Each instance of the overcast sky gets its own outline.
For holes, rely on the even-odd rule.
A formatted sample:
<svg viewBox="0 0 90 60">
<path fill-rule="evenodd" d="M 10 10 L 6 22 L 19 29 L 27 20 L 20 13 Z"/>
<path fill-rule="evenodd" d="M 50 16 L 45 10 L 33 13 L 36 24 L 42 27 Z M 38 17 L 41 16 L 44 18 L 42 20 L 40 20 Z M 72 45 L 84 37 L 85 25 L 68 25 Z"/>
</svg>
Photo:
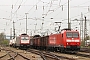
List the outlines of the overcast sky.
<svg viewBox="0 0 90 60">
<path fill-rule="evenodd" d="M 67 6 L 68 2 L 67 4 L 68 0 L 0 0 L 0 33 L 3 32 L 7 35 L 10 35 L 10 31 L 11 27 L 13 29 L 13 21 L 15 21 L 15 26 L 16 34 L 18 35 L 22 33 L 25 33 L 26 29 L 25 31 L 26 27 L 26 14 L 24 13 L 28 13 L 27 16 L 28 19 L 27 20 L 28 23 L 27 24 L 28 34 L 32 35 L 31 34 L 32 31 L 32 34 L 38 34 L 38 33 L 40 34 L 42 32 L 48 31 L 48 33 L 55 33 L 55 27 L 58 27 L 58 24 L 53 23 L 56 22 L 62 22 L 61 25 L 61 29 L 66 28 L 68 27 L 67 23 L 68 21 L 67 19 L 68 15 L 67 10 L 68 12 Z M 86 19 L 90 19 L 90 0 L 69 0 L 70 2 L 69 1 L 70 5 L 70 15 L 71 25 L 72 29 L 75 29 L 75 27 L 79 27 L 76 29 L 80 30 L 80 26 L 79 23 L 81 22 L 77 21 L 72 21 L 75 19 L 76 19 L 80 20 L 81 18 L 81 11 L 83 15 L 83 19 L 85 15 L 88 18 Z M 87 22 L 88 32 L 90 32 L 90 21 Z M 12 30 L 12 35 L 13 33 L 13 32 Z M 90 36 L 90 33 L 88 33 L 89 34 Z M 43 22 L 43 26 L 42 24 Z M 36 32 L 35 30 L 36 28 Z M 43 17 L 45 18 L 42 18 Z M 51 19 L 52 18 L 54 19 Z"/>
</svg>

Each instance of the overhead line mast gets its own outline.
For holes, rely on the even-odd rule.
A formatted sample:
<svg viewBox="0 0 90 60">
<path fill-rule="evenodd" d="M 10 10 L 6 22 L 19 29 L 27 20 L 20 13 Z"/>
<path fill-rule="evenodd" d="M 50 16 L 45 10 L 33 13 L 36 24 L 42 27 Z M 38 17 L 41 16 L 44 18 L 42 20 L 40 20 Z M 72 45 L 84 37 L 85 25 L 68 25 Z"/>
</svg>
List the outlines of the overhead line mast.
<svg viewBox="0 0 90 60">
<path fill-rule="evenodd" d="M 85 46 L 85 41 L 87 37 L 87 21 L 86 23 L 87 19 L 86 21 L 86 15 L 85 17 L 84 28 L 84 44 Z"/>
<path fill-rule="evenodd" d="M 26 15 L 26 35 L 27 33 L 27 14 L 29 13 L 25 13 Z"/>
<path fill-rule="evenodd" d="M 69 0 L 68 1 L 68 29 L 71 29 L 71 26 L 69 18 Z"/>
<path fill-rule="evenodd" d="M 15 37 L 15 22 L 13 20 L 13 37 L 14 35 L 13 40 Z"/>
</svg>

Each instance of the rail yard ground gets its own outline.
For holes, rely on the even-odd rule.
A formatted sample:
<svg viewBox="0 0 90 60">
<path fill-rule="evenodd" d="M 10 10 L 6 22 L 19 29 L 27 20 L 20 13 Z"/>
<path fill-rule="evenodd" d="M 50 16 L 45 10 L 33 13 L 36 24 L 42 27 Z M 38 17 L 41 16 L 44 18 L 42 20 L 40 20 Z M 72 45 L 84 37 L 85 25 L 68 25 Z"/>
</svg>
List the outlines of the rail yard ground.
<svg viewBox="0 0 90 60">
<path fill-rule="evenodd" d="M 44 58 L 47 56 L 45 56 L 43 59 L 41 55 L 35 53 L 35 50 L 36 51 L 42 52 L 44 56 L 44 52 L 46 55 L 45 51 L 43 51 L 45 52 L 41 51 L 32 49 L 28 49 L 28 51 L 26 50 L 22 50 L 10 47 L 1 47 L 0 50 L 0 60 L 3 60 L 12 59 L 13 56 L 13 59 L 20 60 L 20 59 L 25 60 L 30 60 L 28 59 L 33 60 L 48 60 L 46 59 L 50 60 L 49 59 L 51 60 L 49 55 L 49 58 Z M 76 54 L 63 53 L 57 52 L 48 52 L 49 54 L 53 54 L 56 58 L 57 56 L 57 60 L 60 60 L 58 59 L 63 60 L 72 60 L 70 59 L 75 60 L 90 60 L 90 51 L 89 53 L 83 52 L 79 52 Z M 16 57 L 15 58 L 15 54 L 9 52 L 12 51 L 13 51 L 19 54 L 20 54 L 20 57 L 19 55 Z M 12 55 L 12 57 L 11 57 L 8 55 L 6 54 L 8 53 Z M 21 58 L 21 54 L 23 56 L 25 57 L 23 58 L 22 56 Z M 53 57 L 52 60 L 55 60 Z M 34 52 L 32 52 L 33 50 Z M 23 59 L 25 58 L 27 59 Z M 80 54 L 81 54 L 81 55 L 80 56 Z M 5 57 L 5 55 L 6 55 L 6 56 Z M 85 55 L 86 55 L 86 56 L 85 57 Z M 62 59 L 62 57 L 63 57 L 63 58 Z"/>
<path fill-rule="evenodd" d="M 17 49 L 9 47 L 5 47 L 1 49 L 0 54 L 0 60 L 6 60 L 10 58 L 10 56 L 5 56 L 8 52 L 5 50 L 10 50 L 16 52 L 21 55 L 29 59 L 24 59 L 23 59 L 20 57 L 19 56 L 15 57 L 15 60 L 22 60 L 20 59 L 25 60 L 29 60 L 30 59 L 31 60 L 42 60 L 42 58 L 38 55 L 28 52 L 27 52 L 24 50 Z M 6 57 L 3 57 L 4 56 Z M 14 57 L 14 56 L 13 55 L 13 57 Z"/>
</svg>

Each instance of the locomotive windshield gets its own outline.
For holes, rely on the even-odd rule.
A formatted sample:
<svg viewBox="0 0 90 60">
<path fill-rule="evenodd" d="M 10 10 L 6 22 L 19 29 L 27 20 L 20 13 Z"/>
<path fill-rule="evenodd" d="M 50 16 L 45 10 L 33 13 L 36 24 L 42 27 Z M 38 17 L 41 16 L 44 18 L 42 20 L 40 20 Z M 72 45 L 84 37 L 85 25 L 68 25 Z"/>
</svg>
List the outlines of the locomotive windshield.
<svg viewBox="0 0 90 60">
<path fill-rule="evenodd" d="M 21 37 L 21 40 L 28 40 L 30 38 L 26 37 Z"/>
<path fill-rule="evenodd" d="M 78 38 L 78 36 L 79 36 L 77 32 L 67 32 L 66 35 L 68 38 Z"/>
</svg>

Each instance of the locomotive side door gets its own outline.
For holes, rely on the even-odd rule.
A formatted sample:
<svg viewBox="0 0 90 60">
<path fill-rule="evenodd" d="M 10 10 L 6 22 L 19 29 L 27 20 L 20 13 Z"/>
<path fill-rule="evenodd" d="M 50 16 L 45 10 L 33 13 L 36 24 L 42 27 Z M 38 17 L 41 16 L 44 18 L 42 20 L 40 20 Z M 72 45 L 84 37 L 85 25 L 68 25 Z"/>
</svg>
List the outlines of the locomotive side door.
<svg viewBox="0 0 90 60">
<path fill-rule="evenodd" d="M 65 35 L 61 34 L 61 46 L 64 46 L 63 42 L 64 38 L 64 36 Z"/>
</svg>

